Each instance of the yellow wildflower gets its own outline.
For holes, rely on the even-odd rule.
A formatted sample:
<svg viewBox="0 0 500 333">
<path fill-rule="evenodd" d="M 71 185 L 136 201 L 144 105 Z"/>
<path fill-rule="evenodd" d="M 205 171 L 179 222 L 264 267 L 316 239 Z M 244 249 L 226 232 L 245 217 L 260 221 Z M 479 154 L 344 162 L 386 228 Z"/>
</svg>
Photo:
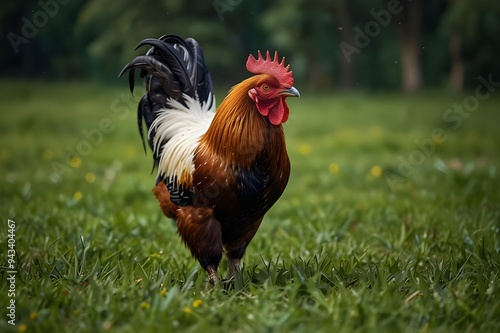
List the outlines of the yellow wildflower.
<svg viewBox="0 0 500 333">
<path fill-rule="evenodd" d="M 166 288 L 162 288 L 160 291 L 160 295 L 163 296 L 167 295 L 166 294 L 166 290 L 167 292 Z"/>
<path fill-rule="evenodd" d="M 26 331 L 27 329 L 27 325 L 23 324 L 20 324 L 18 330 L 18 332 L 22 333 Z"/>
<path fill-rule="evenodd" d="M 195 308 L 197 308 L 201 306 L 203 302 L 201 301 L 203 300 L 198 299 L 194 301 L 192 305 Z"/>
<path fill-rule="evenodd" d="M 307 155 L 311 153 L 312 147 L 308 144 L 301 144 L 298 148 L 300 154 L 305 155 Z"/>
<path fill-rule="evenodd" d="M 447 137 L 447 136 L 443 134 L 444 135 L 434 135 L 433 134 L 432 139 L 437 146 L 438 144 L 438 146 L 442 144 L 446 141 Z"/>
<path fill-rule="evenodd" d="M 335 174 L 339 172 L 339 165 L 336 163 L 331 163 L 329 166 L 329 171 L 333 174 Z"/>
<path fill-rule="evenodd" d="M 31 312 L 30 316 L 30 320 L 34 321 L 35 320 L 39 317 L 39 316 L 38 312 L 34 311 L 35 312 Z"/>
<path fill-rule="evenodd" d="M 80 157 L 75 156 L 73 157 L 72 157 L 70 161 L 70 165 L 72 168 L 76 168 L 80 167 L 82 162 Z"/>
<path fill-rule="evenodd" d="M 90 172 L 85 175 L 85 179 L 88 183 L 92 183 L 94 182 L 96 178 L 94 173 Z"/>
<path fill-rule="evenodd" d="M 144 301 L 140 303 L 140 308 L 143 309 L 148 310 L 151 306 L 150 304 Z"/>
<path fill-rule="evenodd" d="M 376 165 L 371 168 L 370 173 L 373 177 L 379 177 L 381 176 L 383 171 L 381 167 L 377 165 Z"/>
<path fill-rule="evenodd" d="M 192 312 L 191 308 L 187 307 L 184 307 L 183 310 L 183 312 L 187 314 L 191 314 Z"/>
<path fill-rule="evenodd" d="M 74 198 L 76 201 L 80 201 L 81 200 L 83 196 L 82 192 L 78 191 L 74 194 Z"/>
</svg>

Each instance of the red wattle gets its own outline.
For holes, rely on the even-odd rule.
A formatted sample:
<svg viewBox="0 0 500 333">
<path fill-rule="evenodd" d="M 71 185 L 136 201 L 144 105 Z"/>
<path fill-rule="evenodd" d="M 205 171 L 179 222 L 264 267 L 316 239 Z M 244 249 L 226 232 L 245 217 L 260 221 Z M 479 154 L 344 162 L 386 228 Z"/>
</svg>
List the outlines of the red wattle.
<svg viewBox="0 0 500 333">
<path fill-rule="evenodd" d="M 281 107 L 274 107 L 268 116 L 269 121 L 274 125 L 278 125 L 281 124 L 283 117 L 284 113 L 284 109 Z"/>
<path fill-rule="evenodd" d="M 267 100 L 263 101 L 259 99 L 256 103 L 257 108 L 259 112 L 262 116 L 267 116 L 270 122 L 274 125 L 278 125 L 287 121 L 289 116 L 289 111 L 288 107 L 285 102 L 284 98 L 277 98 L 279 99 Z"/>
</svg>

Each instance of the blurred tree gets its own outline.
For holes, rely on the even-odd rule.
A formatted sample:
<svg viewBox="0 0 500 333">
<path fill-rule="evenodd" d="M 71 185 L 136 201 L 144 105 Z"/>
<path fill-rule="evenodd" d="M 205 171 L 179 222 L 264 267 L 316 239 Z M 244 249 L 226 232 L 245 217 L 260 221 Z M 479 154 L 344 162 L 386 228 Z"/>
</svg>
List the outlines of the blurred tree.
<svg viewBox="0 0 500 333">
<path fill-rule="evenodd" d="M 453 90 L 460 91 L 464 88 L 465 82 L 472 82 L 469 86 L 476 86 L 475 80 L 479 75 L 487 76 L 492 73 L 500 74 L 500 65 L 498 61 L 500 54 L 500 2 L 496 1 L 480 0 L 448 0 L 448 7 L 442 18 L 441 28 L 444 33 L 449 39 L 449 47 L 451 63 L 449 81 Z"/>
<path fill-rule="evenodd" d="M 309 86 L 316 87 L 323 87 L 331 85 L 332 78 L 333 62 L 336 58 L 335 54 L 337 43 L 331 43 L 334 32 L 334 27 L 330 9 L 331 5 L 329 0 L 320 0 L 313 2 L 305 0 L 278 0 L 272 4 L 266 13 L 262 14 L 262 25 L 268 34 L 268 38 L 274 49 L 280 49 L 293 56 L 288 60 L 294 64 L 294 78 L 301 80 L 307 80 Z"/>
<path fill-rule="evenodd" d="M 335 22 L 338 26 L 336 30 L 338 38 L 341 44 L 346 43 L 343 45 L 349 45 L 353 42 L 355 37 L 354 35 L 351 15 L 346 0 L 334 0 L 332 3 L 333 15 Z M 343 54 L 339 56 L 340 74 L 340 86 L 344 89 L 348 89 L 348 90 L 356 88 L 356 84 L 357 80 L 356 75 L 356 52 L 352 52 L 349 58 Z"/>
<path fill-rule="evenodd" d="M 422 46 L 421 42 L 422 26 L 423 0 L 402 0 L 400 1 L 388 0 L 388 8 L 399 2 L 402 9 L 396 17 L 397 21 L 396 28 L 398 41 L 400 48 L 401 56 L 402 72 L 403 90 L 406 92 L 415 92 L 420 89 L 422 84 L 421 65 L 421 58 L 420 58 Z"/>
<path fill-rule="evenodd" d="M 449 28 L 449 42 L 451 63 L 450 78 L 451 86 L 454 91 L 459 92 L 463 90 L 464 84 L 465 64 L 462 55 L 462 34 L 458 25 L 457 22 L 453 22 Z M 448 0 L 451 6 L 456 6 L 457 0 Z"/>
</svg>

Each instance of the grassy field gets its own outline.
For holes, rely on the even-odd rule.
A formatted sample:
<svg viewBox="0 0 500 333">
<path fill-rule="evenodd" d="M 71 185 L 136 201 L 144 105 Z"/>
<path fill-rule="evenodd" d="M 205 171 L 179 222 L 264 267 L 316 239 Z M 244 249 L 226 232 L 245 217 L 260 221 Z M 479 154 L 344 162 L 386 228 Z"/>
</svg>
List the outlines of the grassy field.
<svg viewBox="0 0 500 333">
<path fill-rule="evenodd" d="M 174 222 L 163 218 L 151 192 L 155 176 L 151 173 L 151 154 L 144 155 L 136 126 L 135 103 L 125 85 L 117 87 L 71 83 L 16 82 L 0 81 L 0 217 L 0 269 L 1 332 L 430 332 L 500 332 L 500 153 L 500 91 L 475 105 L 473 96 L 430 92 L 411 97 L 394 94 L 315 94 L 301 90 L 303 98 L 290 100 L 291 117 L 285 128 L 292 169 L 291 180 L 283 196 L 271 210 L 246 253 L 243 267 L 230 288 L 205 291 L 206 276 L 178 238 Z M 9 258 L 16 269 L 15 296 L 9 296 Z M 15 300 L 15 326 L 8 324 L 7 306 Z M 8 256 L 9 243 L 15 233 L 15 256 Z M 454 112 L 464 103 L 470 111 Z M 16 222 L 9 229 L 8 218 Z"/>
</svg>

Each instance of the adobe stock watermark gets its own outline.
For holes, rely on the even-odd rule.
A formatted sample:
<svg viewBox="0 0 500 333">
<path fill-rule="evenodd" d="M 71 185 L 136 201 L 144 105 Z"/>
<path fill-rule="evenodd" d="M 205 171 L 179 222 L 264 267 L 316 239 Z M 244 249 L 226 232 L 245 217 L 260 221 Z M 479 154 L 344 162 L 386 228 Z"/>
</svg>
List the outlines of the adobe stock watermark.
<svg viewBox="0 0 500 333">
<path fill-rule="evenodd" d="M 8 32 L 7 37 L 16 55 L 19 51 L 19 46 L 22 44 L 26 44 L 38 34 L 39 30 L 47 25 L 51 18 L 55 17 L 59 12 L 61 5 L 64 5 L 70 2 L 70 0 L 41 0 L 37 2 L 39 9 L 37 10 L 33 9 L 31 17 L 23 16 L 21 19 L 22 25 L 20 33 Z"/>
<path fill-rule="evenodd" d="M 133 96 L 123 93 L 120 97 L 115 99 L 111 104 L 110 109 L 115 119 L 111 117 L 105 117 L 101 119 L 96 127 L 89 129 L 83 129 L 80 133 L 83 138 L 74 145 L 66 145 L 65 149 L 66 153 L 64 161 L 56 161 L 52 162 L 52 167 L 56 181 L 61 181 L 64 175 L 72 172 L 75 167 L 76 167 L 73 162 L 74 158 L 82 159 L 88 156 L 93 152 L 94 148 L 100 145 L 104 140 L 105 135 L 112 133 L 116 128 L 116 120 L 122 120 L 128 117 L 131 110 L 135 108 L 138 102 Z"/>
<path fill-rule="evenodd" d="M 224 13 L 234 11 L 235 8 L 243 2 L 243 0 L 214 0 L 212 4 L 222 22 L 224 19 Z"/>
<path fill-rule="evenodd" d="M 7 222 L 7 240 L 6 244 L 7 248 L 6 254 L 7 264 L 6 276 L 8 290 L 7 291 L 8 305 L 6 306 L 7 312 L 8 324 L 12 325 L 16 325 L 16 276 L 17 272 L 16 257 L 16 222 L 12 220 L 8 219 Z"/>
<path fill-rule="evenodd" d="M 387 4 L 387 9 L 383 9 L 377 12 L 374 8 L 370 11 L 370 15 L 375 19 L 366 23 L 363 30 L 357 26 L 354 27 L 355 34 L 354 36 L 353 45 L 346 42 L 341 42 L 339 46 L 348 63 L 350 64 L 352 60 L 351 58 L 354 53 L 358 54 L 369 45 L 372 39 L 376 37 L 381 33 L 382 27 L 385 28 L 390 24 L 393 15 L 399 14 L 403 11 L 403 7 L 398 0 L 390 0 Z"/>
<path fill-rule="evenodd" d="M 445 129 L 437 127 L 432 130 L 429 137 L 421 140 L 417 139 L 413 141 L 417 147 L 406 156 L 398 155 L 398 167 L 397 172 L 386 172 L 385 177 L 388 185 L 393 192 L 398 184 L 403 183 L 416 172 L 417 168 L 421 166 L 427 158 L 429 158 L 435 151 L 437 143 L 442 144 L 449 138 Z M 450 129 L 454 131 L 460 128 L 464 120 L 469 118 L 473 112 L 478 110 L 481 101 L 484 101 L 490 97 L 500 85 L 500 81 L 494 81 L 491 73 L 486 80 L 482 75 L 478 77 L 479 84 L 475 88 L 474 93 L 465 97 L 461 103 L 456 103 L 451 107 L 445 110 L 442 117 L 443 122 L 449 124 Z"/>
</svg>

